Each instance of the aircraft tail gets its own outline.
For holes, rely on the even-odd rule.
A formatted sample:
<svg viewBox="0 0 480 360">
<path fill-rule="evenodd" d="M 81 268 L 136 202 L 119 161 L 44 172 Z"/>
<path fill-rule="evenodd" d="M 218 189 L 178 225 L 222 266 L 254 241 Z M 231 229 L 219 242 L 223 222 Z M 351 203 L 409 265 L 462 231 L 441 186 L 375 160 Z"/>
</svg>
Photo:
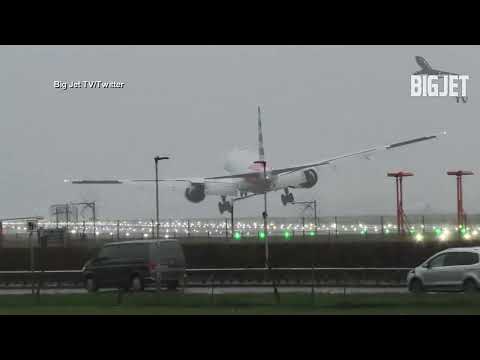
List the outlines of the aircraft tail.
<svg viewBox="0 0 480 360">
<path fill-rule="evenodd" d="M 433 70 L 429 63 L 423 57 L 419 56 L 415 56 L 415 59 L 418 65 L 421 67 L 422 71 L 428 71 Z"/>
<path fill-rule="evenodd" d="M 265 160 L 264 152 L 263 137 L 262 129 L 261 116 L 261 110 L 259 105 L 258 107 L 258 154 L 260 162 Z"/>
</svg>

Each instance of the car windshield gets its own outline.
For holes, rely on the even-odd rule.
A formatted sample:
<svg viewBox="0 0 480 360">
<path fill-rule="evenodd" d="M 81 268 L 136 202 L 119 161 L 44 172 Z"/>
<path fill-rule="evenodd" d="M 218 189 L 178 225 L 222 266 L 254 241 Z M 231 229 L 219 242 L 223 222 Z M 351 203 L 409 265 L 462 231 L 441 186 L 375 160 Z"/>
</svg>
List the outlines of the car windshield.
<svg viewBox="0 0 480 360">
<path fill-rule="evenodd" d="M 445 261 L 446 257 L 447 254 L 443 254 L 436 257 L 430 261 L 430 267 L 434 268 L 435 267 L 440 267 L 445 265 Z"/>
</svg>

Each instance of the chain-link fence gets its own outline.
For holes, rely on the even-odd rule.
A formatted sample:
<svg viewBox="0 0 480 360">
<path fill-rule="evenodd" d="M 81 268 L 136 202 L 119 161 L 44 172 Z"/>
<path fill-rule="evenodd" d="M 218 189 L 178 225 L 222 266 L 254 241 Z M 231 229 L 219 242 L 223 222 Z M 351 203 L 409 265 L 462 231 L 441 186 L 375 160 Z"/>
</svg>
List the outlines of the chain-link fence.
<svg viewBox="0 0 480 360">
<path fill-rule="evenodd" d="M 235 218 L 232 225 L 232 218 L 217 218 L 215 219 L 181 219 L 160 221 L 157 235 L 157 223 L 152 220 L 101 220 L 94 222 L 73 222 L 39 221 L 37 227 L 47 229 L 64 229 L 64 245 L 90 243 L 95 244 L 112 241 L 165 238 L 200 239 L 217 239 L 228 238 L 241 241 L 263 238 L 263 220 L 258 218 Z M 396 216 L 334 216 L 328 217 L 268 218 L 268 237 L 287 240 L 324 239 L 333 240 L 398 239 Z M 467 240 L 480 239 L 480 215 L 467 216 L 465 228 L 458 228 L 456 215 L 409 215 L 406 220 L 406 234 L 419 242 L 425 238 L 435 238 L 442 242 L 459 235 Z M 27 242 L 29 235 L 26 221 L 6 221 L 1 224 L 1 244 L 3 247 Z"/>
</svg>

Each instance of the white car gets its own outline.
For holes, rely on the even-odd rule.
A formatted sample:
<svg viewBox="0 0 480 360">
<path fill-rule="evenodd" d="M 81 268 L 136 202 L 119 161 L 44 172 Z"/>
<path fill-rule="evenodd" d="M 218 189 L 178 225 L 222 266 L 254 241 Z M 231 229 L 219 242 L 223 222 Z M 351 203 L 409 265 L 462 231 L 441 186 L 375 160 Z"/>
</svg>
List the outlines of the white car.
<svg viewBox="0 0 480 360">
<path fill-rule="evenodd" d="M 413 293 L 418 293 L 426 291 L 456 291 L 475 292 L 479 290 L 480 286 L 480 265 L 479 261 L 480 247 L 468 247 L 464 248 L 452 248 L 444 250 L 432 256 L 422 264 L 409 272 L 407 278 L 408 290 Z"/>
</svg>

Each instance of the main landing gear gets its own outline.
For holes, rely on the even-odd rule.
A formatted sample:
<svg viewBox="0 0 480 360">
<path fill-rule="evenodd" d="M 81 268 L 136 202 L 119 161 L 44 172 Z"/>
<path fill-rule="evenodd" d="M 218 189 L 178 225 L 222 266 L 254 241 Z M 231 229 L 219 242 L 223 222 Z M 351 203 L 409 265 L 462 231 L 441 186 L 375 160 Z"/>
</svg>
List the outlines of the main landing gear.
<svg viewBox="0 0 480 360">
<path fill-rule="evenodd" d="M 231 202 L 227 201 L 226 200 L 226 196 L 221 196 L 222 201 L 218 203 L 218 207 L 221 214 L 222 214 L 226 211 L 232 213 L 233 209 Z"/>
<path fill-rule="evenodd" d="M 281 197 L 282 204 L 285 206 L 289 203 L 293 203 L 294 202 L 294 198 L 293 193 L 290 193 L 288 189 L 289 188 L 284 188 L 285 194 L 282 194 Z"/>
</svg>

